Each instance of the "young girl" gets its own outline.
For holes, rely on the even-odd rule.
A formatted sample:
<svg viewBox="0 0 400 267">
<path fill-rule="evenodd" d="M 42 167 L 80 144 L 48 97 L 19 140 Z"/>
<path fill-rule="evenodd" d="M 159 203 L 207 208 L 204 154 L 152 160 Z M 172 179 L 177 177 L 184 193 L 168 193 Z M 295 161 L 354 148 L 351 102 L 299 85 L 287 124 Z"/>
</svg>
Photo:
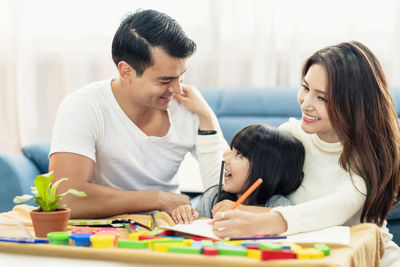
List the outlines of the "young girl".
<svg viewBox="0 0 400 267">
<path fill-rule="evenodd" d="M 285 196 L 295 191 L 300 185 L 303 178 L 304 148 L 301 142 L 287 133 L 262 124 L 254 124 L 241 129 L 234 137 L 230 146 L 231 150 L 224 153 L 224 161 L 225 175 L 223 188 L 220 199 L 217 199 L 218 195 L 218 185 L 210 188 L 204 193 L 195 211 L 190 205 L 183 205 L 175 209 L 171 214 L 176 223 L 188 223 L 200 217 L 212 217 L 212 211 L 215 204 L 223 200 L 235 201 L 259 178 L 263 178 L 263 183 L 247 198 L 243 204 L 248 205 L 271 207 L 291 205 L 292 204 Z"/>
</svg>

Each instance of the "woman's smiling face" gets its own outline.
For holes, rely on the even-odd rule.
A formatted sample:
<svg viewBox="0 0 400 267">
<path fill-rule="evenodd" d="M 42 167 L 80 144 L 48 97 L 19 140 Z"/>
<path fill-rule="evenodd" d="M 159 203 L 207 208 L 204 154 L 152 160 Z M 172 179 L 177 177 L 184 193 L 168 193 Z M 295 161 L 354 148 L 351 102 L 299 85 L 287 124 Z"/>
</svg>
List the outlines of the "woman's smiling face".
<svg viewBox="0 0 400 267">
<path fill-rule="evenodd" d="M 302 113 L 302 128 L 306 133 L 313 134 L 317 134 L 320 138 L 326 142 L 338 142 L 339 139 L 330 122 L 326 106 L 327 101 L 325 97 L 325 94 L 327 86 L 327 75 L 324 67 L 318 64 L 313 64 L 308 70 L 305 76 L 300 90 L 298 93 L 298 101 L 301 107 Z"/>
</svg>

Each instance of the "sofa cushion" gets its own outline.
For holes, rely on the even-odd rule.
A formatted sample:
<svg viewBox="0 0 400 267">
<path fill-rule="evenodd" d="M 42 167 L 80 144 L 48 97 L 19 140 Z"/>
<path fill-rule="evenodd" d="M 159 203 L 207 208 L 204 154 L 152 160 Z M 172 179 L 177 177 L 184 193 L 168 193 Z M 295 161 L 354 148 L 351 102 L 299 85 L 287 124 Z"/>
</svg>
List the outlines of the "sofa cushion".
<svg viewBox="0 0 400 267">
<path fill-rule="evenodd" d="M 39 173 L 38 169 L 31 161 L 21 154 L 12 154 L 0 153 L 0 174 L 1 180 L 0 193 L 1 197 L 0 206 L 0 212 L 10 211 L 14 205 L 13 200 L 14 197 L 19 195 L 26 194 L 31 194 L 30 187 L 34 185 L 33 180 Z M 34 205 L 34 200 L 30 200 L 27 204 Z"/>
<path fill-rule="evenodd" d="M 395 219 L 400 220 L 400 203 L 398 204 L 390 210 L 390 211 L 387 218 L 389 220 Z"/>
<path fill-rule="evenodd" d="M 218 112 L 220 116 L 230 115 L 231 116 L 261 116 L 265 117 L 274 116 L 299 117 L 301 116 L 301 111 L 297 99 L 298 88 L 289 88 L 279 87 L 277 88 L 238 88 L 230 90 L 225 90 L 223 93 Z"/>
<path fill-rule="evenodd" d="M 50 140 L 42 140 L 31 145 L 22 147 L 22 151 L 24 155 L 28 158 L 36 165 L 38 169 L 41 174 L 49 172 L 48 171 L 49 163 L 49 159 L 48 157 L 50 149 Z"/>
</svg>

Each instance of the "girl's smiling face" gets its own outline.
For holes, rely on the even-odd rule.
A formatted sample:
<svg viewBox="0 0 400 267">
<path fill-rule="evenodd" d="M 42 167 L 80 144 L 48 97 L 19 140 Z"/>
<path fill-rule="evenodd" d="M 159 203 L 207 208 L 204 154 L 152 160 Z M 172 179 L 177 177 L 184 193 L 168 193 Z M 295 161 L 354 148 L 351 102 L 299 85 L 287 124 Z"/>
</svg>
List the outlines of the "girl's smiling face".
<svg viewBox="0 0 400 267">
<path fill-rule="evenodd" d="M 234 148 L 231 149 L 233 150 L 229 150 L 224 153 L 225 169 L 225 173 L 224 184 L 223 188 L 226 192 L 235 193 L 240 197 L 243 192 L 243 186 L 247 180 L 249 175 L 249 170 L 250 164 L 249 160 L 245 157 L 238 151 Z"/>
</svg>

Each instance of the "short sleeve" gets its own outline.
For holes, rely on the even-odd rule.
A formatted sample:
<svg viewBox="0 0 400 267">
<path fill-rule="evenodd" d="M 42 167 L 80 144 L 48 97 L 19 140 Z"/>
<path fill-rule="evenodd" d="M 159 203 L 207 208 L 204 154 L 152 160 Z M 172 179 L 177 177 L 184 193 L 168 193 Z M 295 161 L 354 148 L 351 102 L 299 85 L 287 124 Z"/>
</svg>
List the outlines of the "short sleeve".
<svg viewBox="0 0 400 267">
<path fill-rule="evenodd" d="M 68 152 L 82 155 L 96 161 L 96 141 L 98 141 L 101 131 L 102 125 L 99 112 L 96 107 L 85 94 L 74 94 L 69 96 L 61 102 L 57 114 L 53 130 L 52 140 L 51 144 L 50 155 L 59 152 Z"/>
</svg>

